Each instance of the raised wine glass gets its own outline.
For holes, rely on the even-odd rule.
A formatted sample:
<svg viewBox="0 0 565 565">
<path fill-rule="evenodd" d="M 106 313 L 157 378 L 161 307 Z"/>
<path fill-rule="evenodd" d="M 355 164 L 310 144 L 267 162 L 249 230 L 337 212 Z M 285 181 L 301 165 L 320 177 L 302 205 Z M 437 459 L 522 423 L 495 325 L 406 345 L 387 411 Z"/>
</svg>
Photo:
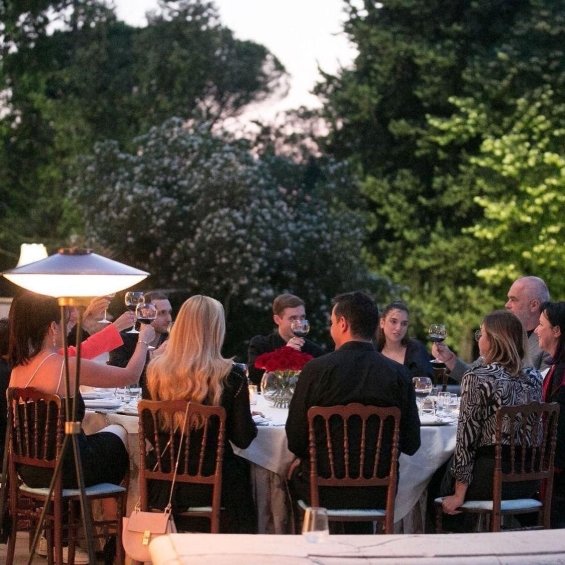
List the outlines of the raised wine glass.
<svg viewBox="0 0 565 565">
<path fill-rule="evenodd" d="M 429 340 L 435 343 L 441 343 L 446 339 L 447 335 L 447 330 L 445 325 L 440 323 L 434 323 L 429 326 L 428 333 Z M 434 359 L 430 362 L 441 364 L 441 361 L 437 359 Z"/>
<path fill-rule="evenodd" d="M 142 302 L 137 305 L 136 310 L 136 320 L 144 324 L 149 324 L 156 319 L 157 315 L 157 309 L 155 305 L 151 303 Z M 155 348 L 148 344 L 148 349 L 151 350 Z"/>
<path fill-rule="evenodd" d="M 308 334 L 310 330 L 310 325 L 308 320 L 304 319 L 298 319 L 292 321 L 291 326 L 291 331 L 296 337 L 305 338 Z"/>
<path fill-rule="evenodd" d="M 138 305 L 144 302 L 144 296 L 143 292 L 139 291 L 130 291 L 125 293 L 125 304 L 128 310 L 135 312 Z M 140 333 L 135 329 L 135 322 L 133 326 L 127 333 L 137 334 Z"/>
<path fill-rule="evenodd" d="M 106 324 L 110 324 L 112 320 L 108 320 L 107 315 L 107 306 L 104 310 L 104 314 L 102 319 L 96 321 L 99 323 Z M 111 301 L 114 298 L 115 294 L 108 294 L 110 295 L 106 295 L 106 298 Z"/>
</svg>

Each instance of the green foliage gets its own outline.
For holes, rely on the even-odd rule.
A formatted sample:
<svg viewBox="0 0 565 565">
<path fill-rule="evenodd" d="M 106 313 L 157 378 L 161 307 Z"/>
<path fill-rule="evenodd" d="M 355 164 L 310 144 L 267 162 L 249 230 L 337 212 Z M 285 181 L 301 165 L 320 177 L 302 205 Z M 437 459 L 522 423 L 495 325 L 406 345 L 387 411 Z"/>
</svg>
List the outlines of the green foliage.
<svg viewBox="0 0 565 565">
<path fill-rule="evenodd" d="M 234 39 L 232 32 L 219 23 L 215 7 L 209 2 L 186 0 L 172 3 L 164 2 L 145 28 L 134 28 L 116 20 L 115 13 L 99 0 L 4 2 L 0 7 L 2 19 L 0 82 L 2 109 L 0 116 L 0 176 L 3 206 L 0 210 L 0 247 L 15 255 L 21 241 L 39 239 L 54 247 L 68 237 L 73 215 L 63 215 L 68 180 L 79 156 L 91 152 L 94 142 L 113 138 L 125 147 L 134 138 L 173 115 L 188 119 L 195 116 L 214 122 L 236 114 L 248 103 L 263 99 L 272 92 L 284 88 L 284 69 L 278 60 L 262 46 Z M 54 22 L 54 30 L 47 25 Z"/>
<path fill-rule="evenodd" d="M 517 100 L 516 114 L 508 122 L 507 131 L 499 137 L 486 138 L 481 147 L 481 153 L 469 162 L 478 187 L 475 200 L 484 210 L 484 218 L 468 230 L 478 239 L 488 245 L 495 241 L 498 251 L 496 258 L 488 265 L 478 270 L 478 275 L 490 283 L 512 280 L 522 273 L 535 273 L 545 279 L 554 296 L 564 296 L 565 284 L 560 268 L 565 262 L 565 231 L 562 223 L 565 204 L 565 101 L 559 101 L 550 89 L 542 88 L 531 97 Z"/>
<path fill-rule="evenodd" d="M 316 91 L 325 99 L 324 114 L 332 125 L 325 147 L 338 159 L 349 159 L 360 172 L 362 191 L 369 200 L 375 223 L 368 245 L 380 272 L 404 289 L 403 296 L 416 311 L 416 329 L 419 334 L 432 321 L 449 321 L 450 343 L 462 351 L 468 343 L 470 330 L 492 306 L 501 305 L 511 277 L 528 271 L 547 278 L 554 296 L 563 288 L 549 262 L 561 260 L 562 231 L 547 199 L 558 209 L 561 200 L 562 136 L 535 128 L 562 128 L 560 115 L 565 79 L 565 2 L 561 0 L 514 0 L 510 2 L 479 2 L 468 0 L 393 0 L 377 3 L 346 0 L 348 19 L 344 28 L 359 51 L 353 68 L 341 71 L 338 76 L 326 76 Z M 544 92 L 552 92 L 553 111 L 549 113 L 549 101 L 540 109 L 530 108 Z M 511 175 L 504 169 L 512 164 L 516 169 Z M 540 154 L 532 155 L 535 146 Z"/>
</svg>

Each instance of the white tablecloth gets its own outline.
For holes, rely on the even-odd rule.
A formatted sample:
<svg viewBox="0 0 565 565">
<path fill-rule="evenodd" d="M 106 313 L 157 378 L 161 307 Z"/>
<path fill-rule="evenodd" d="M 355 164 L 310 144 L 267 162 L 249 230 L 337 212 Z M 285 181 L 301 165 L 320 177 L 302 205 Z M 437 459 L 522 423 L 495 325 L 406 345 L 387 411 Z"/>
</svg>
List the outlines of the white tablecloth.
<svg viewBox="0 0 565 565">
<path fill-rule="evenodd" d="M 565 537 L 562 530 L 544 530 L 515 532 L 460 534 L 398 535 L 333 535 L 321 543 L 309 543 L 301 536 L 205 534 L 173 534 L 155 539 L 149 546 L 154 565 L 230 565 L 242 563 L 249 565 L 355 565 L 362 563 L 384 565 L 394 565 L 405 563 L 424 565 L 483 564 L 503 564 L 546 565 L 565 562 Z"/>
<path fill-rule="evenodd" d="M 234 449 L 236 454 L 279 476 L 276 478 L 255 469 L 255 482 L 262 481 L 265 485 L 255 484 L 255 494 L 258 507 L 259 533 L 290 533 L 272 526 L 275 518 L 269 515 L 269 505 L 273 506 L 270 511 L 275 516 L 288 511 L 288 501 L 285 502 L 286 492 L 277 492 L 277 482 L 283 488 L 288 468 L 294 457 L 288 449 L 284 424 L 289 410 L 270 407 L 260 395 L 256 405 L 252 407 L 266 416 L 270 421 L 271 426 L 258 426 L 258 435 L 247 449 Z M 448 459 L 455 447 L 456 424 L 444 426 L 421 426 L 421 446 L 417 453 L 412 456 L 401 454 L 399 462 L 399 482 L 395 508 L 395 523 L 404 519 L 417 504 L 434 472 Z"/>
</svg>

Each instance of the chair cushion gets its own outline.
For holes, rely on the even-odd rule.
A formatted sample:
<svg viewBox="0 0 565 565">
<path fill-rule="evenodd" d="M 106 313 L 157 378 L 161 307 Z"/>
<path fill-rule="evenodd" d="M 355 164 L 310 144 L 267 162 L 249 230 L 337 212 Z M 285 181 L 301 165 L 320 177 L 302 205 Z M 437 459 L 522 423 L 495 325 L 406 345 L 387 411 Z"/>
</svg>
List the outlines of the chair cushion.
<svg viewBox="0 0 565 565">
<path fill-rule="evenodd" d="M 386 511 L 381 509 L 327 509 L 327 514 L 329 518 L 348 517 L 353 517 L 366 518 L 374 516 L 377 517 L 386 517 Z M 303 500 L 299 500 L 298 505 L 300 509 L 305 511 L 309 506 Z"/>
<path fill-rule="evenodd" d="M 85 488 L 86 497 L 96 497 L 106 495 L 123 493 L 127 490 L 121 486 L 109 483 L 102 483 L 94 485 Z M 49 493 L 49 488 L 32 488 L 22 483 L 19 490 L 31 495 L 47 497 Z M 62 494 L 63 497 L 76 497 L 80 495 L 80 489 L 63 489 Z"/>
<path fill-rule="evenodd" d="M 543 506 L 539 500 L 527 498 L 529 499 L 524 499 L 502 500 L 501 503 L 501 511 L 506 512 L 513 512 L 530 509 L 535 510 Z M 493 501 L 489 500 L 471 501 L 473 500 L 464 502 L 461 508 L 469 510 L 475 510 L 492 511 L 493 507 Z M 440 504 L 444 498 L 440 497 L 435 499 L 435 503 Z"/>
</svg>

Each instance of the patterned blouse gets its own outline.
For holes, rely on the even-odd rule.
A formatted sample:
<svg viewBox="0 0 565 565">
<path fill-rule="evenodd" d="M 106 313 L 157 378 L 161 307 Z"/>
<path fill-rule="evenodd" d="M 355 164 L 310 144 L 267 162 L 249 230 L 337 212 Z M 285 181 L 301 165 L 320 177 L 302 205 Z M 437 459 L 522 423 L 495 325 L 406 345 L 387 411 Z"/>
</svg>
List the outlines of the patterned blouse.
<svg viewBox="0 0 565 565">
<path fill-rule="evenodd" d="M 472 482 L 474 462 L 478 448 L 495 444 L 496 412 L 502 406 L 519 405 L 541 400 L 542 377 L 536 369 L 525 367 L 518 376 L 512 378 L 498 362 L 492 364 L 474 367 L 467 371 L 463 377 L 461 387 L 462 391 L 455 452 L 451 471 L 457 481 L 468 485 Z"/>
</svg>

